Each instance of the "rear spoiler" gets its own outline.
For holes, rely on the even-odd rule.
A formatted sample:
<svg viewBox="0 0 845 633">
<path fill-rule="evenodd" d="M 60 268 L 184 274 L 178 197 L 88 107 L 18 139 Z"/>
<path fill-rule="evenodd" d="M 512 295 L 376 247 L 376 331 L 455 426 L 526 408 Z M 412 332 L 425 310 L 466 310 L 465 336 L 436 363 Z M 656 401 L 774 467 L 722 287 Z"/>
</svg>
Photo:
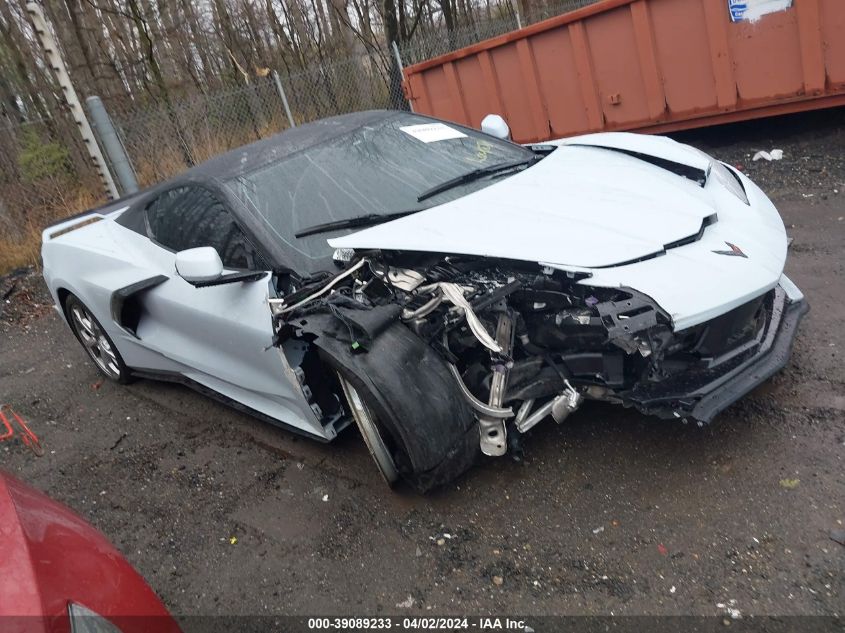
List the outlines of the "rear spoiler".
<svg viewBox="0 0 845 633">
<path fill-rule="evenodd" d="M 67 217 L 46 225 L 42 231 L 42 243 L 46 242 L 68 232 L 86 225 L 123 212 L 140 196 L 147 192 L 143 191 L 125 195 L 118 199 L 108 201 L 98 206 Z"/>
<path fill-rule="evenodd" d="M 94 211 L 85 211 L 48 225 L 45 228 L 42 232 L 42 243 L 46 243 L 60 236 L 87 225 L 94 223 L 112 216 L 118 215 L 126 210 L 129 206 L 124 206 L 104 214 L 100 210 Z"/>
</svg>

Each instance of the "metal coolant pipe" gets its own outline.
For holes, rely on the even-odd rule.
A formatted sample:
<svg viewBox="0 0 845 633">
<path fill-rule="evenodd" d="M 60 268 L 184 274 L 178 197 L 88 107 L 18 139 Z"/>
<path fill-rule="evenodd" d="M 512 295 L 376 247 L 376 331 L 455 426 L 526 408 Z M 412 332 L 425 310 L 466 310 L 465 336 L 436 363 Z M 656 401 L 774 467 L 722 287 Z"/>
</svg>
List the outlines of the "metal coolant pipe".
<svg viewBox="0 0 845 633">
<path fill-rule="evenodd" d="M 528 412 L 533 405 L 535 400 L 526 400 L 518 411 L 515 423 L 518 430 L 522 433 L 526 432 L 546 417 L 552 415 L 558 424 L 562 423 L 569 415 L 578 408 L 583 400 L 583 396 L 574 389 L 569 382 L 565 381 L 567 389 L 561 394 L 544 404 L 529 416 Z"/>
</svg>

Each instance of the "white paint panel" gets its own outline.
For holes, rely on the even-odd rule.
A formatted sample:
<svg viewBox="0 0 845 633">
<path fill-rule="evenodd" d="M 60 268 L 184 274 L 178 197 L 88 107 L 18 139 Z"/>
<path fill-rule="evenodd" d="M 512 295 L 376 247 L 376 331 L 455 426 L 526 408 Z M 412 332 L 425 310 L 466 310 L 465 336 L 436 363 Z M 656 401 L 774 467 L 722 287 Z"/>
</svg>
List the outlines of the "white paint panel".
<svg viewBox="0 0 845 633">
<path fill-rule="evenodd" d="M 709 157 L 688 146 L 663 136 L 647 135 L 619 132 L 608 132 L 575 136 L 546 143 L 556 145 L 585 145 L 610 148 L 640 153 L 696 168 L 706 172 L 710 165 Z"/>
<path fill-rule="evenodd" d="M 617 264 L 660 251 L 665 244 L 696 234 L 704 218 L 716 212 L 710 195 L 693 181 L 621 153 L 589 147 L 561 147 L 536 165 L 514 175 L 503 177 L 484 189 L 416 214 L 329 241 L 334 248 L 376 248 L 417 251 L 437 251 L 516 259 L 528 259 L 580 267 L 596 267 Z"/>
<path fill-rule="evenodd" d="M 638 159 L 611 151 L 559 142 L 562 147 L 531 168 L 467 196 L 423 212 L 329 241 L 333 247 L 439 252 L 531 261 L 565 270 L 590 272 L 591 277 L 582 284 L 606 287 L 630 287 L 648 295 L 670 314 L 677 331 L 716 317 L 774 287 L 780 280 L 786 256 L 786 234 L 779 214 L 763 192 L 744 176 L 740 176 L 751 206 L 745 204 L 711 177 L 704 189 L 692 181 Z M 627 134 L 595 140 L 598 146 L 614 141 L 621 147 L 700 167 L 707 157 L 697 151 L 666 139 Z M 697 233 L 704 218 L 715 213 L 718 219 L 697 242 L 668 250 L 663 255 L 624 265 L 624 263 L 663 250 L 663 245 Z M 748 257 L 721 256 L 713 251 L 730 250 L 726 242 L 737 245 Z"/>
<path fill-rule="evenodd" d="M 331 439 L 336 432 L 320 424 L 301 392 L 282 354 L 272 343 L 273 330 L 268 298 L 268 280 L 195 288 L 180 278 L 175 271 L 175 254 L 158 247 L 145 237 L 113 222 L 120 213 L 113 213 L 102 220 L 45 242 L 42 249 L 45 279 L 56 301 L 56 288 L 65 288 L 80 298 L 92 311 L 116 345 L 128 366 L 150 371 L 179 373 L 234 399 L 247 406 L 313 435 Z M 112 320 L 110 305 L 112 294 L 118 289 L 159 274 L 167 276 L 169 280 L 143 294 L 143 313 L 135 338 Z"/>
</svg>

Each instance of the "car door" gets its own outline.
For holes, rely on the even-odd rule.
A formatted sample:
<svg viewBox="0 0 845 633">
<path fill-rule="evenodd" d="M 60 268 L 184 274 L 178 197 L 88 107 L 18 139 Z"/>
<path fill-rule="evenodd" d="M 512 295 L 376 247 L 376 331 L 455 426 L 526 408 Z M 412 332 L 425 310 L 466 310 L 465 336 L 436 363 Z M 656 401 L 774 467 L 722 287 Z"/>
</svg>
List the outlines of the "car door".
<svg viewBox="0 0 845 633">
<path fill-rule="evenodd" d="M 213 191 L 199 185 L 187 185 L 166 191 L 147 205 L 145 212 L 148 237 L 145 248 L 148 262 L 169 279 L 144 294 L 144 316 L 139 322 L 137 336 L 150 348 L 183 367 L 182 374 L 245 405 L 310 432 L 314 424 L 308 404 L 290 379 L 290 370 L 278 348 L 274 346 L 271 315 L 268 304 L 271 276 L 264 258 L 238 224 L 234 216 Z M 216 249 L 224 265 L 224 274 L 242 271 L 268 272 L 258 280 L 196 287 L 175 273 L 176 252 L 209 245 Z"/>
</svg>

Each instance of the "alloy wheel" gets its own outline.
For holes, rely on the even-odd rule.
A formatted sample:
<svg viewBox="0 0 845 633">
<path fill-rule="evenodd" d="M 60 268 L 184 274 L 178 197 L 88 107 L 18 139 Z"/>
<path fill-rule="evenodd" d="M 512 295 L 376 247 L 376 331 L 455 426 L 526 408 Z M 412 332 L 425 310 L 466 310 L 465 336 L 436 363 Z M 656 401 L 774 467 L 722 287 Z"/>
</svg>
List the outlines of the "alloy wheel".
<svg viewBox="0 0 845 633">
<path fill-rule="evenodd" d="M 383 477 L 390 486 L 399 479 L 399 474 L 392 456 L 382 436 L 372 412 L 353 385 L 338 373 L 340 383 L 350 407 L 353 417 L 378 468 Z"/>
<path fill-rule="evenodd" d="M 91 313 L 79 303 L 72 307 L 71 312 L 75 329 L 86 351 L 98 367 L 108 376 L 116 380 L 121 377 L 120 363 L 107 336 Z"/>
</svg>

